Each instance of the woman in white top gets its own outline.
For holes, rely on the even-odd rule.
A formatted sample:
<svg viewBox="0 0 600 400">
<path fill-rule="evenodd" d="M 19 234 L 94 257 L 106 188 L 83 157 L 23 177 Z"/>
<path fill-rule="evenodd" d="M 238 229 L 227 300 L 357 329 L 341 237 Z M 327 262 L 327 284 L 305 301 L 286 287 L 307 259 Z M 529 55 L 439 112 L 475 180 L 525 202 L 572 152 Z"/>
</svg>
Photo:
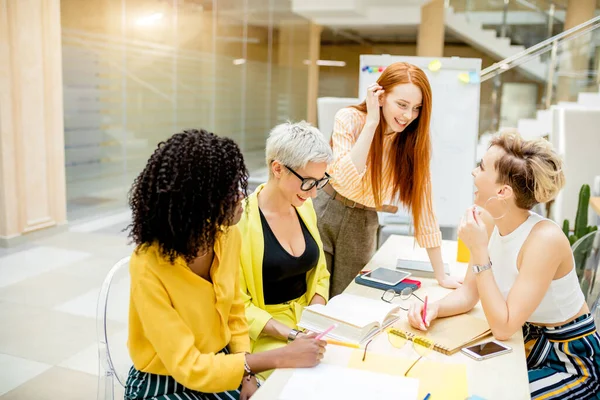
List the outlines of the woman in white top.
<svg viewBox="0 0 600 400">
<path fill-rule="evenodd" d="M 439 301 L 428 305 L 425 324 L 419 316 L 423 305 L 416 304 L 409 311 L 408 317 L 412 326 L 425 331 L 433 319 L 468 312 L 480 300 L 495 339 L 506 340 L 521 328 L 524 334 L 531 395 L 535 399 L 600 399 L 600 340 L 577 279 L 572 252 L 567 238 L 557 224 L 530 211 L 536 204 L 552 200 L 564 185 L 563 164 L 548 142 L 542 139 L 525 141 L 517 134 L 506 133 L 493 139 L 490 147 L 473 173 L 475 186 L 475 206 L 467 210 L 459 228 L 459 236 L 471 252 L 470 265 L 463 286 Z"/>
</svg>

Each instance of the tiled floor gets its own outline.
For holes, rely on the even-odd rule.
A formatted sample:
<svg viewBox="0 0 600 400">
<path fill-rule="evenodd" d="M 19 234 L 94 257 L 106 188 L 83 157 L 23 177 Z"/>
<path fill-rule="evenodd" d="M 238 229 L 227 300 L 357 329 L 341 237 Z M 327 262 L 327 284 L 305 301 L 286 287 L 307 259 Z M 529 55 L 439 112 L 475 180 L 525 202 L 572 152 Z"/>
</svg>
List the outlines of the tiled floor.
<svg viewBox="0 0 600 400">
<path fill-rule="evenodd" d="M 0 352 L 0 400 L 96 399 L 98 380 L 98 356 L 96 314 L 98 295 L 106 274 L 119 259 L 132 253 L 132 249 L 123 230 L 129 222 L 130 214 L 125 210 L 119 210 L 107 215 L 70 225 L 68 231 L 12 248 L 0 248 Z M 125 369 L 128 362 L 126 354 L 126 321 L 128 305 L 128 284 L 126 274 L 118 276 L 112 288 L 109 306 L 109 342 L 114 343 L 119 364 Z M 117 384 L 115 398 L 123 398 L 123 393 Z"/>
</svg>

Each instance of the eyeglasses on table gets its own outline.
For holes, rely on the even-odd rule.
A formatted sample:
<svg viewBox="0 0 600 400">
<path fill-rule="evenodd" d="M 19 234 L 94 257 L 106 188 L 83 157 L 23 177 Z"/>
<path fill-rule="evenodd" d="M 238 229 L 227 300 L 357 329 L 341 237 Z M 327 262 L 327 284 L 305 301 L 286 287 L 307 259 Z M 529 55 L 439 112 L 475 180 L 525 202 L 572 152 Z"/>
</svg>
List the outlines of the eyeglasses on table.
<svg viewBox="0 0 600 400">
<path fill-rule="evenodd" d="M 402 289 L 400 293 L 399 293 L 393 289 L 389 289 L 384 292 L 381 297 L 381 300 L 386 301 L 384 302 L 392 303 L 395 298 L 399 297 L 403 300 L 409 300 L 413 296 L 423 303 L 425 302 L 418 296 L 414 292 L 413 288 L 409 287 L 405 287 L 407 288 Z M 403 308 L 405 307 L 400 306 L 401 309 L 408 312 L 408 308 Z"/>
</svg>

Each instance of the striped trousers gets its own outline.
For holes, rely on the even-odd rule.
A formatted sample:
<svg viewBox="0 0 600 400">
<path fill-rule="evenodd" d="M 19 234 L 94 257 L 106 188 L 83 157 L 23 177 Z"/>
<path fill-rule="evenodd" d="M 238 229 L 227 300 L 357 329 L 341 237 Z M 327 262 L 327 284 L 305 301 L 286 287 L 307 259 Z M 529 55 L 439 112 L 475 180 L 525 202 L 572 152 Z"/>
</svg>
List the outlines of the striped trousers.
<svg viewBox="0 0 600 400">
<path fill-rule="evenodd" d="M 153 374 L 139 371 L 135 367 L 131 367 L 126 384 L 124 400 L 239 400 L 241 387 L 236 390 L 218 393 L 203 393 L 189 389 L 180 384 L 171 376 Z M 226 348 L 220 352 L 229 353 Z"/>
<path fill-rule="evenodd" d="M 591 314 L 586 314 L 564 325 L 557 327 L 542 327 L 527 323 L 523 327 L 530 390 L 532 399 L 540 400 L 553 399 L 600 399 L 600 338 L 598 334 Z"/>
</svg>

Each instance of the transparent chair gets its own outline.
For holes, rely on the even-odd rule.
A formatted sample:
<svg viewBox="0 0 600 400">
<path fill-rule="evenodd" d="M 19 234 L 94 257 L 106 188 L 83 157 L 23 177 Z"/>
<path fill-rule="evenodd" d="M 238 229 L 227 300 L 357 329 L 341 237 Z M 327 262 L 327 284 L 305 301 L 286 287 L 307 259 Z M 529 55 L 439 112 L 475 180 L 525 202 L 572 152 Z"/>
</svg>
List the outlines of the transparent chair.
<svg viewBox="0 0 600 400">
<path fill-rule="evenodd" d="M 598 327 L 600 326 L 600 310 L 599 306 L 600 300 L 600 296 L 597 296 L 596 300 L 594 302 L 591 307 L 590 311 L 595 323 L 595 326 Z"/>
<path fill-rule="evenodd" d="M 587 234 L 578 240 L 572 245 L 572 249 L 575 262 L 575 266 L 580 285 L 589 307 L 595 301 L 600 291 L 600 282 L 596 282 L 600 278 L 597 274 L 600 260 L 600 254 L 599 250 L 600 244 L 600 231 L 595 231 Z"/>
<path fill-rule="evenodd" d="M 129 305 L 129 291 L 130 287 L 129 266 L 130 257 L 126 257 L 117 262 L 110 270 L 104 281 L 99 295 L 97 307 L 97 333 L 98 339 L 99 373 L 97 400 L 113 400 L 118 393 L 124 391 L 129 369 L 133 364 L 129 356 L 127 345 L 127 328 Z"/>
</svg>

